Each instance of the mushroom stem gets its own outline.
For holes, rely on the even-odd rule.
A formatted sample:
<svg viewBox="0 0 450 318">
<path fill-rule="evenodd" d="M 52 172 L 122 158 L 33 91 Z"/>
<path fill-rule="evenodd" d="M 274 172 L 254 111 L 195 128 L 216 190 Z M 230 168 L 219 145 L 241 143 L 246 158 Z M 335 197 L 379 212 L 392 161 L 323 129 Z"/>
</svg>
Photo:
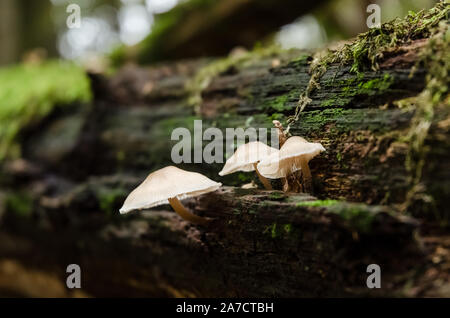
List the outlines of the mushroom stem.
<svg viewBox="0 0 450 318">
<path fill-rule="evenodd" d="M 264 186 L 266 190 L 272 190 L 272 187 L 270 181 L 266 178 L 260 174 L 257 168 L 257 164 L 255 162 L 253 165 L 256 173 L 259 179 Z"/>
<path fill-rule="evenodd" d="M 307 160 L 302 159 L 300 163 L 301 167 L 302 174 L 302 178 L 304 190 L 304 192 L 308 193 L 312 193 L 313 189 L 312 181 L 312 177 Z"/>
<path fill-rule="evenodd" d="M 281 148 L 287 139 L 286 133 L 285 133 L 283 125 L 278 121 L 276 120 L 274 120 L 273 123 L 275 127 L 276 128 L 278 129 L 279 147 L 280 148 Z"/>
<path fill-rule="evenodd" d="M 176 213 L 184 219 L 192 223 L 200 225 L 204 225 L 208 223 L 208 219 L 198 216 L 192 213 L 186 208 L 183 205 L 178 199 L 179 198 L 173 197 L 175 198 L 169 198 L 168 200 L 170 204 Z"/>
<path fill-rule="evenodd" d="M 283 192 L 289 192 L 290 189 L 288 179 L 289 178 L 286 177 L 282 178 L 282 186 Z"/>
</svg>

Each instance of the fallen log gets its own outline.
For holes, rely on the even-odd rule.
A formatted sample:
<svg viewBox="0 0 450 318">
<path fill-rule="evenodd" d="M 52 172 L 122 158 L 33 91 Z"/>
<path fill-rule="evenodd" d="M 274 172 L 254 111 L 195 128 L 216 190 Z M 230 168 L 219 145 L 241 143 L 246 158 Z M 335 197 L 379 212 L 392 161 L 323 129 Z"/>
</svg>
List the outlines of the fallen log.
<svg viewBox="0 0 450 318">
<path fill-rule="evenodd" d="M 111 77 L 91 74 L 92 87 L 95 97 L 90 109 L 82 107 L 56 111 L 44 121 L 21 133 L 22 158 L 2 165 L 0 184 L 1 243 L 0 256 L 8 264 L 25 264 L 36 272 L 54 272 L 63 281 L 67 264 L 77 261 L 85 271 L 84 292 L 89 295 L 180 296 L 373 296 L 381 295 L 420 296 L 448 295 L 449 246 L 447 233 L 450 148 L 446 45 L 441 31 L 425 31 L 400 42 L 377 57 L 378 68 L 368 62 L 365 69 L 358 69 L 360 61 L 339 60 L 345 50 L 332 53 L 331 59 L 318 60 L 312 52 L 264 50 L 218 60 L 183 61 L 147 67 L 126 67 Z M 327 151 L 310 162 L 315 188 L 314 196 L 229 188 L 191 202 L 191 209 L 216 220 L 207 228 L 193 227 L 167 211 L 135 213 L 130 216 L 119 216 L 117 212 L 126 195 L 151 171 L 171 164 L 172 130 L 184 126 L 193 134 L 194 119 L 202 119 L 203 128 L 271 128 L 273 118 L 286 123 L 295 115 L 297 120 L 289 121 L 291 133 L 323 144 Z M 220 179 L 217 175 L 222 163 L 204 164 L 182 163 L 180 168 L 201 172 L 226 185 L 239 186 L 254 179 L 254 174 L 237 173 Z M 386 288 L 378 291 L 366 289 L 367 264 L 380 264 Z M 378 36 L 376 30 L 364 35 L 365 39 Z M 223 140 L 214 140 L 223 146 Z"/>
<path fill-rule="evenodd" d="M 182 220 L 172 212 L 155 211 L 141 212 L 119 217 L 98 212 L 94 192 L 106 186 L 114 187 L 110 180 L 94 180 L 82 190 L 77 189 L 51 205 L 45 199 L 34 209 L 41 212 L 38 223 L 19 222 L 13 217 L 5 218 L 6 230 L 2 231 L 3 240 L 23 242 L 17 245 L 2 244 L 0 252 L 3 258 L 20 260 L 42 271 L 54 271 L 63 279 L 66 262 L 79 264 L 83 271 L 83 293 L 95 296 L 114 296 L 126 294 L 130 296 L 186 296 L 209 297 L 213 296 L 274 297 L 376 295 L 376 291 L 366 288 L 366 267 L 373 262 L 383 268 L 384 295 L 404 292 L 397 287 L 411 277 L 402 272 L 407 268 L 414 271 L 425 266 L 424 252 L 413 237 L 419 223 L 411 218 L 395 215 L 386 207 L 334 201 L 325 201 L 303 194 L 287 194 L 277 191 L 272 192 L 253 189 L 226 188 L 190 201 L 189 205 L 202 215 L 215 219 L 207 228 L 196 228 Z M 42 251 L 30 258 L 32 248 Z M 76 212 L 78 218 L 68 216 Z M 84 211 L 82 218 L 79 211 Z"/>
<path fill-rule="evenodd" d="M 306 89 L 310 77 L 308 71 L 311 55 L 299 52 L 269 54 L 239 65 L 232 65 L 209 80 L 210 84 L 201 93 L 201 100 L 196 110 L 186 102 L 193 91 L 185 88 L 200 64 L 187 64 L 184 69 L 178 65 L 156 69 L 126 69 L 109 80 L 93 77 L 94 92 L 98 92 L 91 113 L 64 114 L 24 141 L 24 153 L 27 158 L 76 180 L 82 180 L 93 175 L 113 174 L 118 171 L 136 175 L 144 175 L 171 162 L 171 149 L 179 140 L 171 140 L 172 131 L 179 127 L 186 127 L 194 137 L 194 120 L 202 120 L 203 131 L 209 127 L 228 128 L 270 128 L 272 119 L 285 120 L 294 110 L 302 91 Z M 341 199 L 372 204 L 403 204 L 412 187 L 411 170 L 408 166 L 408 155 L 411 150 L 411 141 L 406 138 L 415 125 L 416 106 L 412 100 L 408 107 L 395 106 L 398 100 L 418 95 L 425 86 L 425 70 L 420 68 L 410 77 L 414 59 L 397 67 L 365 72 L 361 75 L 352 75 L 347 67 L 331 66 L 321 79 L 322 88 L 311 95 L 312 101 L 291 128 L 291 133 L 323 144 L 328 151 L 310 163 L 314 179 L 315 195 L 321 198 Z M 435 201 L 437 210 L 443 210 L 441 202 L 445 202 L 448 195 L 440 190 L 447 186 L 449 178 L 445 174 L 448 156 L 448 126 L 445 121 L 448 117 L 448 108 L 443 105 L 438 107 L 426 140 L 429 150 L 424 183 Z M 184 163 L 182 167 L 204 173 L 215 179 L 222 163 L 200 164 Z M 250 174 L 240 173 L 223 178 L 225 184 L 240 185 L 251 180 Z M 410 59 L 414 52 L 400 50 L 399 60 L 404 53 Z M 271 67 L 273 59 L 284 61 L 279 67 Z M 225 141 L 213 139 L 213 143 L 220 143 L 225 150 Z M 202 141 L 204 146 L 211 141 Z"/>
</svg>

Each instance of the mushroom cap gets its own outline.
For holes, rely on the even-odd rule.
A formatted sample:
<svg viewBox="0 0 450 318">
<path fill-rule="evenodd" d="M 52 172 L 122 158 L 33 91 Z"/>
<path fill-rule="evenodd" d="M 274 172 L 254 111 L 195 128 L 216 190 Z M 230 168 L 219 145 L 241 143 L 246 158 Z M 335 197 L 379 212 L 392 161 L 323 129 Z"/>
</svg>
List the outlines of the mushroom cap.
<svg viewBox="0 0 450 318">
<path fill-rule="evenodd" d="M 272 122 L 276 128 L 281 127 L 282 127 L 281 122 L 277 120 L 273 120 Z"/>
<path fill-rule="evenodd" d="M 121 214 L 140 209 L 146 209 L 160 205 L 169 203 L 167 199 L 176 197 L 180 200 L 187 198 L 196 196 L 217 190 L 222 184 L 215 182 L 199 173 L 186 171 L 173 166 L 168 166 L 149 174 L 143 182 L 129 194 L 120 210 Z"/>
<path fill-rule="evenodd" d="M 298 170 L 300 170 L 300 165 L 302 160 L 306 160 L 307 162 L 326 149 L 319 143 L 310 143 L 303 138 L 298 136 L 295 136 L 288 138 L 277 154 L 273 154 L 260 162 L 257 166 L 258 171 L 265 177 L 275 179 L 285 177 L 289 174 Z"/>
<path fill-rule="evenodd" d="M 269 146 L 259 141 L 254 141 L 242 145 L 237 148 L 235 152 L 226 162 L 223 168 L 219 173 L 220 176 L 222 176 L 233 173 L 237 171 L 242 171 L 247 172 L 255 170 L 253 164 L 258 162 L 267 157 L 273 154 L 278 153 L 278 149 Z"/>
</svg>

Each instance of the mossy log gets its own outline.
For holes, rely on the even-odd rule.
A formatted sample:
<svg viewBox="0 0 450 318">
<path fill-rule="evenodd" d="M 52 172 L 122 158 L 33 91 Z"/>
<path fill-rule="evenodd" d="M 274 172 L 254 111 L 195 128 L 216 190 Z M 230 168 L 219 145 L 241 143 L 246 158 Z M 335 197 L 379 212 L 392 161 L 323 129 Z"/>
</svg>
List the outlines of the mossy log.
<svg viewBox="0 0 450 318">
<path fill-rule="evenodd" d="M 147 211 L 119 217 L 98 212 L 94 193 L 104 187 L 117 187 L 116 180 L 97 179 L 59 200 L 42 200 L 34 209 L 40 212 L 39 222 L 9 216 L 3 220 L 8 230 L 2 232 L 1 256 L 5 259 L 15 259 L 43 272 L 55 272 L 64 282 L 66 262 L 79 264 L 83 270 L 82 291 L 85 295 L 102 296 L 244 296 L 251 297 L 292 296 L 327 296 L 376 295 L 377 291 L 366 288 L 366 266 L 375 263 L 383 267 L 383 295 L 406 295 L 414 288 L 402 290 L 404 284 L 426 266 L 425 251 L 416 240 L 417 221 L 404 216 L 397 216 L 385 207 L 317 199 L 305 194 L 285 194 L 279 191 L 248 190 L 226 187 L 217 192 L 188 201 L 187 205 L 213 220 L 207 227 L 195 227 L 180 219 L 173 211 Z"/>
<path fill-rule="evenodd" d="M 67 264 L 75 262 L 85 268 L 85 293 L 93 295 L 186 296 L 329 296 L 374 295 L 439 296 L 448 295 L 449 238 L 444 226 L 448 224 L 450 126 L 447 88 L 441 87 L 443 98 L 424 106 L 422 94 L 429 92 L 430 72 L 422 61 L 429 39 L 416 38 L 395 47 L 378 60 L 379 68 L 353 73 L 346 63 L 330 63 L 318 79 L 309 73 L 314 57 L 313 52 L 260 50 L 219 60 L 201 59 L 145 67 L 127 66 L 111 77 L 90 74 L 94 98 L 91 108 L 61 108 L 20 134 L 22 159 L 3 163 L 0 178 L 0 214 L 2 218 L 0 258 L 15 259 L 28 266 L 58 273 L 63 280 Z M 198 213 L 216 219 L 208 228 L 190 226 L 169 211 L 135 213 L 128 216 L 117 215 L 126 195 L 151 171 L 171 164 L 172 132 L 177 127 L 186 127 L 193 133 L 194 119 L 203 119 L 203 128 L 272 127 L 273 118 L 285 123 L 305 97 L 306 91 L 310 101 L 291 125 L 290 133 L 321 143 L 328 150 L 310 162 L 314 183 L 313 196 L 236 188 L 257 177 L 252 173 L 237 173 L 220 179 L 217 174 L 223 163 L 184 163 L 179 167 L 202 173 L 233 188 L 227 188 L 190 202 L 189 206 Z M 381 265 L 386 288 L 378 292 L 365 288 L 366 266 L 372 263 Z"/>
<path fill-rule="evenodd" d="M 294 112 L 300 95 L 305 91 L 310 79 L 308 71 L 312 55 L 300 51 L 276 52 L 254 54 L 236 62 L 213 62 L 202 60 L 164 65 L 160 67 L 140 68 L 127 67 L 111 78 L 92 76 L 95 98 L 93 108 L 90 113 L 63 114 L 25 137 L 24 148 L 25 157 L 56 172 L 80 181 L 89 176 L 114 174 L 118 172 L 141 176 L 171 163 L 171 150 L 176 141 L 171 141 L 171 132 L 178 127 L 188 128 L 193 135 L 194 120 L 203 119 L 203 130 L 209 127 L 227 128 L 272 127 L 272 119 L 283 121 Z M 331 65 L 320 81 L 321 88 L 311 94 L 312 101 L 299 116 L 299 120 L 292 125 L 290 132 L 323 144 L 327 151 L 310 163 L 314 181 L 315 195 L 321 198 L 341 199 L 372 204 L 403 204 L 413 186 L 409 155 L 412 145 L 408 137 L 417 121 L 415 101 L 397 102 L 418 95 L 425 87 L 425 70 L 419 67 L 412 74 L 419 48 L 425 45 L 420 40 L 417 44 L 398 49 L 398 53 L 387 58 L 379 71 L 367 71 L 360 74 L 351 74 L 347 66 Z M 423 182 L 433 199 L 433 210 L 443 211 L 443 204 L 448 198 L 448 182 L 449 142 L 448 107 L 443 105 L 438 108 L 425 142 L 428 154 Z M 181 167 L 201 172 L 216 179 L 222 164 L 188 164 Z M 249 182 L 254 174 L 237 173 L 223 179 L 225 184 L 238 185 Z M 213 70 L 213 75 L 200 79 L 210 84 L 200 90 L 192 87 L 192 83 L 205 67 Z M 193 95 L 200 98 L 193 107 L 187 102 Z M 214 71 L 215 63 L 219 71 Z"/>
</svg>

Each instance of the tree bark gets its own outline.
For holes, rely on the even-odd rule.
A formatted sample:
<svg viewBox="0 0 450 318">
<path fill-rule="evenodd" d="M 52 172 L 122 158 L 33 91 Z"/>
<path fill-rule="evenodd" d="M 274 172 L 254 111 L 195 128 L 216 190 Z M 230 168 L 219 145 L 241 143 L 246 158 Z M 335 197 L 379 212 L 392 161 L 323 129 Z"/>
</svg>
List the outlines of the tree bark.
<svg viewBox="0 0 450 318">
<path fill-rule="evenodd" d="M 143 68 L 128 66 L 110 78 L 91 74 L 95 99 L 90 109 L 80 107 L 69 112 L 56 112 L 43 123 L 22 134 L 23 159 L 2 165 L 1 194 L 4 210 L 1 230 L 0 258 L 17 260 L 31 268 L 56 273 L 64 282 L 66 264 L 79 263 L 85 274 L 84 293 L 95 296 L 376 296 L 448 296 L 449 234 L 435 222 L 448 216 L 450 144 L 448 104 L 437 105 L 424 145 L 427 155 L 419 183 L 413 184 L 413 172 L 408 165 L 411 146 L 405 138 L 416 124 L 417 106 L 398 107 L 397 100 L 417 96 L 424 89 L 426 69 L 420 66 L 410 75 L 424 41 L 419 39 L 384 57 L 380 71 L 366 71 L 359 75 L 352 74 L 347 66 L 330 65 L 320 81 L 321 88 L 310 93 L 311 102 L 300 114 L 299 120 L 291 126 L 290 133 L 321 143 L 328 151 L 309 162 L 315 190 L 313 197 L 302 194 L 285 194 L 278 191 L 244 190 L 237 187 L 257 176 L 238 172 L 219 180 L 222 164 L 180 164 L 181 168 L 199 172 L 231 186 L 189 202 L 188 207 L 201 216 L 214 218 L 215 222 L 205 229 L 188 224 L 169 211 L 147 211 L 120 217 L 118 210 L 127 194 L 150 172 L 171 164 L 171 132 L 178 127 L 187 127 L 192 133 L 194 119 L 202 119 L 203 128 L 272 127 L 273 118 L 283 122 L 292 114 L 311 77 L 308 72 L 312 54 L 296 51 L 249 55 L 243 60 L 219 62 L 218 70 L 200 80 L 208 85 L 193 88 L 191 84 L 212 61 L 203 59 Z M 402 209 L 413 187 L 420 188 L 425 202 L 431 202 L 442 218 L 430 213 L 415 214 L 409 209 Z M 384 285 L 381 291 L 366 289 L 367 264 L 381 265 Z M 5 287 L 6 293 L 24 292 Z M 193 107 L 188 102 L 193 96 L 196 103 Z M 281 184 L 274 183 L 274 188 L 281 189 Z"/>
<path fill-rule="evenodd" d="M 246 190 L 229 187 L 187 202 L 200 215 L 214 219 L 207 228 L 193 226 L 180 218 L 174 212 L 162 211 L 141 212 L 125 216 L 104 216 L 92 205 L 95 189 L 115 186 L 114 182 L 105 179 L 93 181 L 90 185 L 71 193 L 51 204 L 41 202 L 39 209 L 48 216 L 37 223 L 9 217 L 4 220 L 8 230 L 2 232 L 2 242 L 21 242 L 17 245 L 0 244 L 0 253 L 3 258 L 22 261 L 43 271 L 56 272 L 63 282 L 66 261 L 78 263 L 83 271 L 83 294 L 98 296 L 183 296 L 212 297 L 216 296 L 273 297 L 377 295 L 365 286 L 366 266 L 372 263 L 383 264 L 384 281 L 404 282 L 412 276 L 404 277 L 403 268 L 426 268 L 424 253 L 414 239 L 414 232 L 418 225 L 417 221 L 404 216 L 395 216 L 385 207 L 341 202 L 319 201 L 307 194 L 285 194 L 279 191 Z M 384 294 L 401 292 L 395 286 L 385 287 Z M 41 253 L 30 253 L 38 249 Z M 80 211 L 86 212 L 81 218 Z"/>
<path fill-rule="evenodd" d="M 268 128 L 272 127 L 272 118 L 283 120 L 294 111 L 301 93 L 306 87 L 310 77 L 308 70 L 311 56 L 302 52 L 292 51 L 263 57 L 255 56 L 248 64 L 232 66 L 211 78 L 210 83 L 201 93 L 202 98 L 197 112 L 185 102 L 190 93 L 185 87 L 197 70 L 207 64 L 205 60 L 165 65 L 158 68 L 126 68 L 110 79 L 92 77 L 96 97 L 93 110 L 86 115 L 68 114 L 51 123 L 25 140 L 24 148 L 27 157 L 76 180 L 83 180 L 89 176 L 113 174 L 119 172 L 136 175 L 144 175 L 171 162 L 171 151 L 177 140 L 171 140 L 171 132 L 178 127 L 188 128 L 194 139 L 193 122 L 201 118 L 203 131 L 209 127 L 228 128 Z M 425 86 L 425 70 L 420 68 L 409 76 L 417 58 L 418 48 L 424 44 L 398 49 L 400 53 L 385 60 L 380 72 L 369 71 L 356 75 L 349 73 L 349 67 L 331 66 L 320 81 L 321 88 L 312 93 L 312 101 L 301 114 L 299 119 L 290 129 L 291 134 L 303 136 L 310 141 L 319 142 L 326 148 L 326 152 L 310 162 L 316 196 L 320 198 L 342 199 L 373 204 L 402 204 L 411 188 L 411 172 L 407 167 L 407 157 L 411 146 L 405 138 L 414 124 L 415 105 L 402 108 L 394 105 L 394 101 L 418 95 Z M 425 144 L 430 145 L 424 181 L 429 187 L 439 210 L 443 210 L 449 195 L 440 190 L 448 185 L 448 150 L 448 125 L 444 125 L 450 110 L 443 104 L 436 113 Z M 223 164 L 185 164 L 180 167 L 201 172 L 215 179 Z M 253 174 L 240 173 L 224 177 L 224 184 L 239 185 L 249 181 Z M 73 139 L 56 142 L 55 130 L 63 137 L 70 135 Z M 273 59 L 282 60 L 280 67 L 271 67 Z M 81 119 L 82 125 L 70 124 Z M 202 141 L 204 146 L 211 141 Z M 195 151 L 192 147 L 191 160 Z M 88 149 L 98 149 L 94 153 Z"/>
</svg>

